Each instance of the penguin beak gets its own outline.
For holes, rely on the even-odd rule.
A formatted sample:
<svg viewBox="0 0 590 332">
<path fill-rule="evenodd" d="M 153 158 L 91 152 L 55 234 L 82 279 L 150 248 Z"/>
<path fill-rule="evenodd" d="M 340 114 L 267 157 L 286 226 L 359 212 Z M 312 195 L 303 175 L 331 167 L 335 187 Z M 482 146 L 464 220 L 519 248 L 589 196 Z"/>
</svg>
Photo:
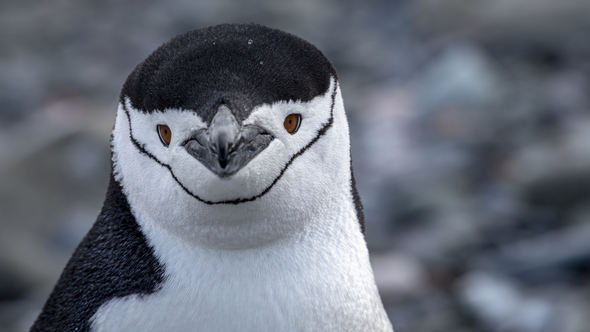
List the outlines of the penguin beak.
<svg viewBox="0 0 590 332">
<path fill-rule="evenodd" d="M 217 175 L 222 178 L 231 176 L 245 166 L 257 155 L 268 146 L 274 137 L 259 126 L 253 125 L 249 125 L 241 126 L 230 110 L 226 105 L 222 104 L 218 108 L 216 113 L 207 129 L 201 129 L 193 133 L 183 144 L 188 153 Z"/>
</svg>

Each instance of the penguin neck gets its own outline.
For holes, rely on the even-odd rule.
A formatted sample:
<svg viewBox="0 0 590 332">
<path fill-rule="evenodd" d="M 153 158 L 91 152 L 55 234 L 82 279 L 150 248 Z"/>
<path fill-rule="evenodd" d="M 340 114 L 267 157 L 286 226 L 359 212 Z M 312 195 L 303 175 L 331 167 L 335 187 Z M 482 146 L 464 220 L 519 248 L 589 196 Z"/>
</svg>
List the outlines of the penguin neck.
<svg viewBox="0 0 590 332">
<path fill-rule="evenodd" d="M 346 203 L 327 210 L 332 212 L 316 215 L 299 233 L 264 244 L 247 248 L 232 249 L 198 245 L 180 238 L 155 223 L 139 216 L 138 221 L 157 257 L 164 266 L 168 280 L 167 287 L 178 289 L 193 288 L 195 297 L 202 297 L 205 290 L 201 288 L 213 289 L 231 284 L 236 290 L 241 288 L 252 289 L 275 286 L 282 288 L 289 285 L 273 283 L 273 280 L 290 280 L 294 283 L 314 283 L 319 282 L 327 285 L 334 280 L 344 282 L 342 275 L 354 276 L 350 280 L 354 285 L 340 285 L 340 287 L 358 288 L 361 283 L 374 284 L 369 262 L 367 248 L 352 204 Z M 336 292 L 335 288 L 317 290 L 317 291 Z M 247 290 L 244 296 L 253 296 Z"/>
</svg>

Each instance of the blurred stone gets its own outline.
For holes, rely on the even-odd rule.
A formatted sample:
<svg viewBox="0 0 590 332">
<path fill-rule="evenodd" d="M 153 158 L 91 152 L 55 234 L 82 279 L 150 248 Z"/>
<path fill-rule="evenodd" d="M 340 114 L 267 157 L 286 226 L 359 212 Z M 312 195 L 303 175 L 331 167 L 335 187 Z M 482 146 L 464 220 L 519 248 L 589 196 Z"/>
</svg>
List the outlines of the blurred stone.
<svg viewBox="0 0 590 332">
<path fill-rule="evenodd" d="M 477 330 L 471 321 L 465 319 L 462 315 L 454 300 L 450 297 L 448 293 L 442 292 L 433 289 L 428 292 L 428 296 L 409 298 L 402 302 L 391 304 L 386 304 L 386 308 L 392 320 L 395 331 L 451 331 L 464 332 Z"/>
<path fill-rule="evenodd" d="M 535 280 L 551 279 L 566 280 L 573 278 L 576 270 L 581 269 L 590 269 L 590 222 L 590 213 L 585 210 L 578 217 L 578 222 L 566 227 L 533 238 L 521 240 L 501 247 L 496 257 L 489 258 L 496 264 L 496 269 L 504 269 L 523 278 Z"/>
<path fill-rule="evenodd" d="M 549 206 L 553 206 L 563 208 L 583 204 L 590 201 L 590 171 L 586 171 L 563 173 L 556 173 L 551 176 L 539 179 L 533 182 L 528 186 L 524 188 L 524 196 L 532 205 Z"/>
<path fill-rule="evenodd" d="M 24 298 L 10 301 L 4 301 L 0 302 L 0 331 L 5 332 L 11 332 L 28 331 L 39 312 L 36 309 L 37 303 L 30 298 Z"/>
<path fill-rule="evenodd" d="M 578 108 L 586 106 L 587 104 L 586 90 L 588 85 L 588 78 L 578 71 L 570 69 L 557 73 L 548 80 L 547 79 L 545 90 L 548 94 L 547 99 L 548 107 L 552 107 L 562 114 L 567 111 L 570 112 L 574 112 L 578 111 Z"/>
<path fill-rule="evenodd" d="M 0 302 L 11 301 L 27 295 L 28 292 L 31 286 L 28 277 L 23 278 L 23 276 L 15 272 L 16 271 L 9 270 L 7 264 L 0 264 Z"/>
<path fill-rule="evenodd" d="M 480 234 L 477 227 L 473 222 L 474 216 L 465 211 L 452 211 L 437 211 L 431 222 L 419 226 L 405 233 L 403 237 L 399 239 L 398 247 L 431 264 L 447 264 L 451 265 L 458 262 L 462 257 L 458 254 L 480 241 Z"/>
<path fill-rule="evenodd" d="M 426 112 L 432 112 L 449 109 L 464 110 L 469 112 L 478 111 L 487 106 L 488 107 L 497 102 L 502 95 L 503 83 L 498 70 L 484 52 L 473 45 L 453 45 L 439 55 L 435 56 L 418 78 L 416 83 L 417 91 L 417 100 L 419 109 Z M 454 121 L 459 127 L 461 123 L 459 118 Z"/>
<path fill-rule="evenodd" d="M 536 332 L 546 331 L 550 324 L 552 309 L 551 303 L 538 299 L 525 297 L 517 287 L 508 280 L 497 276 L 480 272 L 472 272 L 458 282 L 459 301 L 479 319 L 481 319 L 488 328 L 493 331 Z"/>
<path fill-rule="evenodd" d="M 443 2 L 432 0 L 418 0 L 414 5 L 416 11 L 420 13 L 418 23 L 422 28 L 434 33 L 447 34 L 463 32 L 482 38 L 499 35 L 514 38 L 529 40 L 550 40 L 558 44 L 563 37 L 588 26 L 587 16 L 590 11 L 590 4 L 584 0 L 557 1 L 545 0 L 523 0 L 495 1 L 480 3 L 467 0 L 452 0 Z"/>
<path fill-rule="evenodd" d="M 524 194 L 534 203 L 563 205 L 572 204 L 589 199 L 588 184 L 590 177 L 588 170 L 590 166 L 590 155 L 587 151 L 590 137 L 590 118 L 585 115 L 579 115 L 569 119 L 564 125 L 564 129 L 558 137 L 543 137 L 522 147 L 513 160 L 511 160 L 506 169 L 510 178 L 518 185 L 523 187 Z"/>
<path fill-rule="evenodd" d="M 376 282 L 384 303 L 399 301 L 404 298 L 416 296 L 417 294 L 428 291 L 426 283 L 425 272 L 419 261 L 410 256 L 394 253 L 386 254 L 372 255 L 371 260 Z"/>
<path fill-rule="evenodd" d="M 558 289 L 559 294 L 553 298 L 556 307 L 555 322 L 554 326 L 559 326 L 559 331 L 568 332 L 586 332 L 590 323 L 590 318 L 588 314 L 590 311 L 590 306 L 587 300 L 590 294 L 590 290 L 587 288 L 573 292 L 563 291 L 563 289 Z"/>
<path fill-rule="evenodd" d="M 10 224 L 4 224 L 0 233 L 0 262 L 2 277 L 7 282 L 1 287 L 6 287 L 4 291 L 7 298 L 13 300 L 31 292 L 42 290 L 49 290 L 53 285 L 57 279 L 67 259 L 63 253 L 57 252 L 47 246 L 43 234 L 37 234 Z"/>
</svg>

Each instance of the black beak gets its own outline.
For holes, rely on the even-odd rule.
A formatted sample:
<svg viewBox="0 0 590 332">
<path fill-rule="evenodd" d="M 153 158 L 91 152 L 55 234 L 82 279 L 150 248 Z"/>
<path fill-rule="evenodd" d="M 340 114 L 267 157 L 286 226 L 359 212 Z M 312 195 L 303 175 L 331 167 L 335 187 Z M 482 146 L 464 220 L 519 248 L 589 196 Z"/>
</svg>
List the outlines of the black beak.
<svg viewBox="0 0 590 332">
<path fill-rule="evenodd" d="M 218 109 L 208 128 L 199 130 L 193 133 L 184 143 L 185 148 L 189 154 L 198 160 L 211 171 L 221 177 L 226 177 L 230 176 L 238 171 L 242 168 L 270 144 L 274 137 L 259 126 L 251 125 L 241 126 L 230 110 L 226 105 L 222 104 Z"/>
</svg>

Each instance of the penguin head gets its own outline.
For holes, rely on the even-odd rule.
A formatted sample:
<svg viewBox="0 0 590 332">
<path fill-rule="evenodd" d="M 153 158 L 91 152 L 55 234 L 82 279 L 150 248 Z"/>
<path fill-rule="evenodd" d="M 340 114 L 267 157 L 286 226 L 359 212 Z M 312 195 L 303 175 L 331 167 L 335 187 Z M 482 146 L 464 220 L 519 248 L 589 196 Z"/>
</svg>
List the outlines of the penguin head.
<svg viewBox="0 0 590 332">
<path fill-rule="evenodd" d="M 311 215 L 319 212 L 333 182 L 345 182 L 349 177 L 349 153 L 348 130 L 334 68 L 321 52 L 304 40 L 284 32 L 257 25 L 221 25 L 182 34 L 165 43 L 134 69 L 123 86 L 112 142 L 115 177 L 119 180 L 136 216 L 193 242 L 224 247 L 239 247 L 260 245 L 302 231 Z"/>
</svg>

